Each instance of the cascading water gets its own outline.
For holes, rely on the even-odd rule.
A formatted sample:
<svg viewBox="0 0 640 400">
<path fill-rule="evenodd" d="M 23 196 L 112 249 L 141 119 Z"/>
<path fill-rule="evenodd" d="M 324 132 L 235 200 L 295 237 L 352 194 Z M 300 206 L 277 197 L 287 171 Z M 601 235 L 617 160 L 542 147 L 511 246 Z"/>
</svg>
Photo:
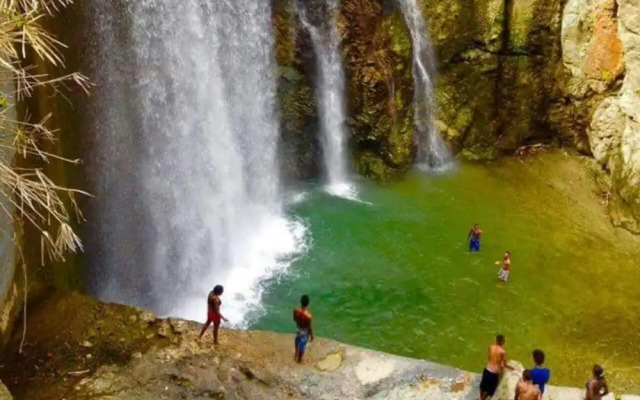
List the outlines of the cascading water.
<svg viewBox="0 0 640 400">
<path fill-rule="evenodd" d="M 97 198 L 92 211 L 88 249 L 92 267 L 91 288 L 101 299 L 148 307 L 160 313 L 202 320 L 206 309 L 205 299 L 214 284 L 225 285 L 224 315 L 241 327 L 259 306 L 262 282 L 286 268 L 295 256 L 304 250 L 305 228 L 299 221 L 286 218 L 282 210 L 277 158 L 278 126 L 275 104 L 275 85 L 270 2 L 251 0 L 188 0 L 159 2 L 150 0 L 87 1 L 86 16 L 95 41 L 96 54 L 88 54 L 97 88 L 89 108 L 92 116 L 88 129 L 95 141 L 90 151 L 88 168 Z"/>
<path fill-rule="evenodd" d="M 435 113 L 434 80 L 436 69 L 436 62 L 435 53 L 429 37 L 426 22 L 416 0 L 398 0 L 405 20 L 412 38 L 413 48 L 414 103 L 414 127 L 416 131 L 417 149 L 417 164 L 420 169 L 435 170 L 445 169 L 452 164 L 451 154 L 446 144 L 442 139 L 436 125 Z"/>
<path fill-rule="evenodd" d="M 344 71 L 342 63 L 341 48 L 341 38 L 333 17 L 337 11 L 339 4 L 337 0 L 327 0 L 327 9 L 316 13 L 310 12 L 307 7 L 311 7 L 313 3 L 309 3 L 305 6 L 300 2 L 295 5 L 302 25 L 309 33 L 317 60 L 318 76 L 316 84 L 319 103 L 321 138 L 327 184 L 326 191 L 333 195 L 353 199 L 357 197 L 356 189 L 349 179 L 349 171 L 347 157 L 347 131 L 345 123 L 346 119 Z"/>
</svg>

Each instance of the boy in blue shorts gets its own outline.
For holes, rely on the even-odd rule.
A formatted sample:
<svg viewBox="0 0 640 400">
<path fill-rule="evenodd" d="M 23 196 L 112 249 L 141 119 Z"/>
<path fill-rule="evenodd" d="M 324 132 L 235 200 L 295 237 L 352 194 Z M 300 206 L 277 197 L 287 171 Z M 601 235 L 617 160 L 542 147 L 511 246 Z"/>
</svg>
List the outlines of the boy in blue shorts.
<svg viewBox="0 0 640 400">
<path fill-rule="evenodd" d="M 480 239 L 483 232 L 479 227 L 478 224 L 474 224 L 469 233 L 467 239 L 469 243 L 469 251 L 472 252 L 478 252 L 480 249 Z"/>
<path fill-rule="evenodd" d="M 299 363 L 303 363 L 303 358 L 308 342 L 314 339 L 313 333 L 311 325 L 312 320 L 312 316 L 308 309 L 310 301 L 308 294 L 301 297 L 301 307 L 293 310 L 293 318 L 296 323 L 295 352 L 295 361 Z"/>
</svg>

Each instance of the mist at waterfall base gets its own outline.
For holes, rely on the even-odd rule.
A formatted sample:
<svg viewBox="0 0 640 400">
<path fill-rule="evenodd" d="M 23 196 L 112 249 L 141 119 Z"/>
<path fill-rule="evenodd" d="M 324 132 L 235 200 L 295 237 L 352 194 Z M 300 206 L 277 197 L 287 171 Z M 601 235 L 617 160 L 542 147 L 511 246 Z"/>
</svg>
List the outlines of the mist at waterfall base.
<svg viewBox="0 0 640 400">
<path fill-rule="evenodd" d="M 102 300 L 137 305 L 168 315 L 204 320 L 206 313 L 206 296 L 215 284 L 225 285 L 224 315 L 240 328 L 259 315 L 263 281 L 283 274 L 294 259 L 306 251 L 306 225 L 283 211 L 277 155 L 278 131 L 270 3 L 251 0 L 218 1 L 190 0 L 160 3 L 148 0 L 105 1 L 90 0 L 85 7 L 88 35 L 97 43 L 86 57 L 97 88 L 89 106 L 90 122 L 86 129 L 96 141 L 89 150 L 87 169 L 96 199 L 89 212 L 87 256 L 91 270 L 88 289 Z"/>
<path fill-rule="evenodd" d="M 337 0 L 326 0 L 317 4 L 327 4 L 327 9 L 309 10 L 313 4 L 306 2 L 295 2 L 296 13 L 304 29 L 309 33 L 317 62 L 316 95 L 318 99 L 318 109 L 320 120 L 320 132 L 325 181 L 325 190 L 331 195 L 352 200 L 358 200 L 357 188 L 349 177 L 346 117 L 344 71 L 341 52 L 341 38 L 334 20 L 334 15 L 337 11 L 339 4 Z"/>
</svg>

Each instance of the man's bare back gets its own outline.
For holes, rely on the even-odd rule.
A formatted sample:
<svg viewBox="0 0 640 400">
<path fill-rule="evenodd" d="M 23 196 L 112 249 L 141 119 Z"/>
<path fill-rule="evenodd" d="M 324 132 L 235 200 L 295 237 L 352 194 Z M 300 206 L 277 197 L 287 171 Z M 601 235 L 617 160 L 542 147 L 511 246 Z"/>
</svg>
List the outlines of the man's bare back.
<svg viewBox="0 0 640 400">
<path fill-rule="evenodd" d="M 540 400 L 542 397 L 539 388 L 530 381 L 521 380 L 517 385 L 516 390 L 516 395 L 515 400 Z"/>
<path fill-rule="evenodd" d="M 497 373 L 501 371 L 504 366 L 505 362 L 505 356 L 506 352 L 503 347 L 497 344 L 493 344 L 489 346 L 488 354 L 488 358 L 487 369 L 492 372 Z"/>
</svg>

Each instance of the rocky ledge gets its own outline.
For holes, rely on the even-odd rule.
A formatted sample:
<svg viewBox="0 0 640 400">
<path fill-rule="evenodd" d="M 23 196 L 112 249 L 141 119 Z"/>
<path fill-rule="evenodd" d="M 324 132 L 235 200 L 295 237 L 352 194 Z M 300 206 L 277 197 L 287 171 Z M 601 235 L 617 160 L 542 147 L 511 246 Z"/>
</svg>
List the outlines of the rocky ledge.
<svg viewBox="0 0 640 400">
<path fill-rule="evenodd" d="M 0 375 L 16 399 L 60 400 L 115 399 L 320 399 L 476 399 L 479 375 L 434 363 L 391 355 L 355 347 L 319 338 L 308 347 L 308 365 L 299 365 L 293 362 L 292 335 L 263 332 L 223 330 L 219 346 L 212 346 L 210 333 L 201 341 L 196 340 L 200 326 L 194 322 L 172 319 L 158 319 L 150 313 L 135 308 L 100 303 L 81 295 L 57 293 L 30 313 L 23 354 L 17 354 L 22 332 L 16 332 L 3 358 Z M 546 399 L 576 400 L 584 398 L 581 389 L 549 387 Z M 518 373 L 510 373 L 503 378 L 497 398 L 511 400 Z M 0 399 L 9 398 L 0 385 Z M 624 400 L 639 399 L 623 395 Z"/>
</svg>

